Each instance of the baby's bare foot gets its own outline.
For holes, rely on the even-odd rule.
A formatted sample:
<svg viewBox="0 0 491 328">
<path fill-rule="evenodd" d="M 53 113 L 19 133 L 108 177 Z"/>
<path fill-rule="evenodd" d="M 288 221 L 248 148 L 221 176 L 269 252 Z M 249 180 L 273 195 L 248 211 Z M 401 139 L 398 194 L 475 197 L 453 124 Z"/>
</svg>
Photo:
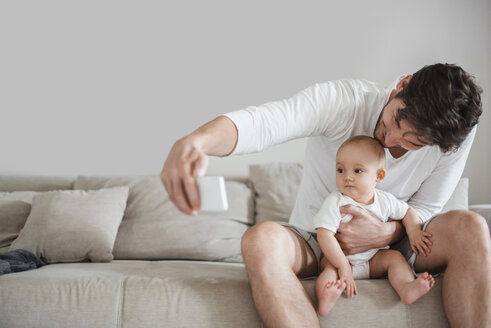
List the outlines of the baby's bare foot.
<svg viewBox="0 0 491 328">
<path fill-rule="evenodd" d="M 429 291 L 433 287 L 435 282 L 433 276 L 425 272 L 418 276 L 418 278 L 411 282 L 406 285 L 402 293 L 401 298 L 402 303 L 406 305 L 411 304 Z"/>
<path fill-rule="evenodd" d="M 326 284 L 324 289 L 321 294 L 319 300 L 319 315 L 323 316 L 327 315 L 334 306 L 337 300 L 342 293 L 346 287 L 346 282 L 339 280 L 335 281 L 331 281 Z"/>
</svg>

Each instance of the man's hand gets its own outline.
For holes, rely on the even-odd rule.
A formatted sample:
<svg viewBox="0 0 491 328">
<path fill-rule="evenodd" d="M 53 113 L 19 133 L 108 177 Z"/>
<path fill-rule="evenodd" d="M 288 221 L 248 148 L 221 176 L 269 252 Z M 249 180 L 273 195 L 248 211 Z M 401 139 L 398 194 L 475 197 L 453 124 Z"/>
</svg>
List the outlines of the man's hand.
<svg viewBox="0 0 491 328">
<path fill-rule="evenodd" d="M 208 168 L 209 161 L 208 156 L 228 156 L 234 149 L 238 139 L 238 132 L 236 127 L 232 120 L 225 116 L 220 116 L 203 125 L 189 135 L 176 141 L 171 149 L 165 162 L 160 176 L 163 184 L 168 193 L 170 199 L 181 212 L 190 215 L 197 215 L 197 212 L 200 208 L 200 200 L 196 178 L 204 175 Z"/>
<path fill-rule="evenodd" d="M 350 204 L 340 207 L 340 212 L 343 214 L 349 214 L 353 216 L 352 220 L 347 223 L 341 223 L 335 236 L 337 239 L 343 251 L 347 255 L 351 255 L 363 252 L 375 248 L 381 248 L 387 246 L 393 238 L 393 232 L 386 228 L 385 223 L 375 218 L 367 211 L 355 205 Z"/>
<path fill-rule="evenodd" d="M 204 175 L 208 167 L 208 157 L 200 148 L 198 143 L 194 142 L 192 138 L 185 137 L 177 141 L 173 146 L 165 162 L 160 176 L 166 190 L 170 199 L 181 212 L 190 215 L 196 215 L 200 207 L 200 200 L 196 181 L 196 177 Z"/>
</svg>

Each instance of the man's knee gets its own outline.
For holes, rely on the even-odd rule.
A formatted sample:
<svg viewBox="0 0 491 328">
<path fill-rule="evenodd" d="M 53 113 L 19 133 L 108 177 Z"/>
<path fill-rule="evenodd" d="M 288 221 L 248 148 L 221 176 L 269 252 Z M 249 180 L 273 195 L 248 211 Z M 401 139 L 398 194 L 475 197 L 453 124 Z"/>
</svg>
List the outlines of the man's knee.
<svg viewBox="0 0 491 328">
<path fill-rule="evenodd" d="M 463 243 L 468 246 L 481 248 L 482 247 L 489 247 L 489 229 L 485 219 L 480 215 L 472 211 L 460 210 L 453 210 L 444 214 L 448 216 L 446 219 L 447 227 L 447 231 L 446 235 L 455 246 L 459 246 Z"/>
<path fill-rule="evenodd" d="M 273 256 L 272 252 L 279 247 L 280 241 L 284 232 L 284 228 L 280 225 L 274 222 L 265 221 L 257 224 L 252 227 L 245 232 L 242 238 L 241 243 L 242 254 L 246 262 L 254 258 L 259 259 L 266 255 Z"/>
</svg>

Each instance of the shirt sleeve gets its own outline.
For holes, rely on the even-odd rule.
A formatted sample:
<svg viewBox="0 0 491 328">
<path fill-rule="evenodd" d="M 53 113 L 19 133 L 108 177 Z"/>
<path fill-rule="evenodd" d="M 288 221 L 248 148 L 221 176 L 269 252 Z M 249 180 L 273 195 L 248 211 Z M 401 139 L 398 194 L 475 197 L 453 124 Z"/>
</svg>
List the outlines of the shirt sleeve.
<svg viewBox="0 0 491 328">
<path fill-rule="evenodd" d="M 337 192 L 333 192 L 327 197 L 323 203 L 319 212 L 315 215 L 313 220 L 315 228 L 324 228 L 336 233 L 339 227 L 341 220 L 341 214 L 339 208 L 342 204 L 341 203 L 342 198 L 341 194 Z"/>
<path fill-rule="evenodd" d="M 409 199 L 408 203 L 419 215 L 424 223 L 440 212 L 443 207 L 450 197 L 455 189 L 460 179 L 466 163 L 475 135 L 477 127 L 474 127 L 457 151 L 449 154 L 444 154 L 440 159 L 437 165 L 431 174 L 425 180 L 417 192 Z"/>
<path fill-rule="evenodd" d="M 355 117 L 355 101 L 356 95 L 354 91 L 356 83 L 351 80 L 340 80 L 320 84 L 316 84 L 300 92 L 288 99 L 271 102 L 258 106 L 251 106 L 241 110 L 223 114 L 233 121 L 238 131 L 238 142 L 231 155 L 251 153 L 260 151 L 268 147 L 298 138 L 323 135 L 328 136 L 343 133 L 346 125 L 351 124 Z"/>
</svg>

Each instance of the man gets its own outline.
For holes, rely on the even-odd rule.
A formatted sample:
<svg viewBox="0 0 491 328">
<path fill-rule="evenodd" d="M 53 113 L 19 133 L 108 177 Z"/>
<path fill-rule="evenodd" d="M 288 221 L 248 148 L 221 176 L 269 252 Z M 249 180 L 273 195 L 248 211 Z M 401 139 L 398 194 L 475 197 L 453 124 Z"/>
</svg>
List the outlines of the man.
<svg viewBox="0 0 491 328">
<path fill-rule="evenodd" d="M 371 82 L 360 80 L 343 80 L 314 85 L 291 98 L 226 114 L 206 124 L 174 144 L 163 167 L 161 178 L 171 200 L 184 213 L 195 215 L 200 206 L 195 177 L 205 174 L 208 164 L 207 156 L 224 156 L 259 151 L 271 145 L 302 137 L 309 137 L 302 180 L 289 226 L 267 221 L 257 224 L 245 233 L 242 240 L 242 252 L 257 310 L 266 327 L 319 327 L 318 318 L 312 302 L 298 279 L 318 275 L 320 250 L 314 236 L 313 218 L 327 195 L 335 189 L 335 151 L 343 141 L 354 135 L 372 135 L 386 147 L 388 176 L 378 187 L 409 203 L 425 223 L 422 228 L 433 235 L 431 253 L 425 257 L 413 255 L 400 223 L 395 221 L 382 223 L 360 208 L 349 206 L 340 210 L 353 216 L 353 220 L 340 226 L 336 237 L 345 253 L 349 255 L 395 243 L 416 271 L 445 272 L 443 280 L 443 303 L 450 325 L 457 327 L 491 327 L 491 263 L 489 230 L 484 219 L 475 213 L 467 211 L 454 211 L 438 214 L 452 193 L 462 173 L 473 140 L 478 119 L 482 112 L 479 88 L 461 67 L 445 64 L 437 64 L 425 67 L 414 74 L 399 79 L 389 88 L 382 88 Z"/>
</svg>

